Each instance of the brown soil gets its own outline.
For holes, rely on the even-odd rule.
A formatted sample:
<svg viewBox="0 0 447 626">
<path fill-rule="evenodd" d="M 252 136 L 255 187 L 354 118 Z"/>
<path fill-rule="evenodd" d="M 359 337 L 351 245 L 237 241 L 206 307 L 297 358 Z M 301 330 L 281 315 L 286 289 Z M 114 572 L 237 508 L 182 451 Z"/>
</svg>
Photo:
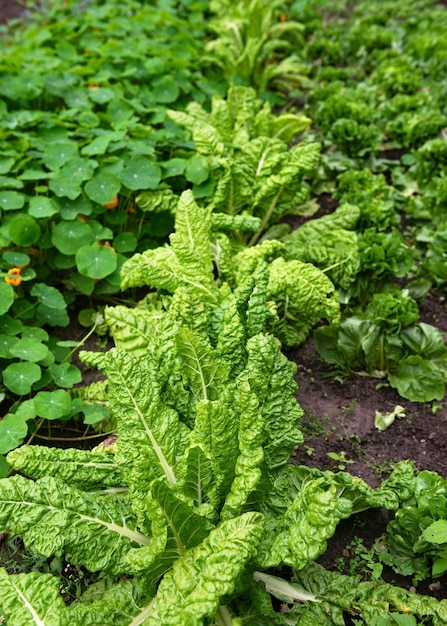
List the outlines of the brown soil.
<svg viewBox="0 0 447 626">
<path fill-rule="evenodd" d="M 21 4 L 13 0 L 0 0 L 0 23 L 4 24 L 8 22 L 12 19 L 20 17 L 26 8 Z"/>
</svg>

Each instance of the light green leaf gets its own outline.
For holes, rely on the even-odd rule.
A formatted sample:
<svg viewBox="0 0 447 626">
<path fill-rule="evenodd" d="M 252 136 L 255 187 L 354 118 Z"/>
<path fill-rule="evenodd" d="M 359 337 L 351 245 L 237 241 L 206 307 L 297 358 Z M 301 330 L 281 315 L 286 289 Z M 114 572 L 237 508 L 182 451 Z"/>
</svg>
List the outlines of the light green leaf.
<svg viewBox="0 0 447 626">
<path fill-rule="evenodd" d="M 422 538 L 431 543 L 436 544 L 447 544 L 447 520 L 441 519 L 434 522 L 424 529 L 422 533 Z"/>
<path fill-rule="evenodd" d="M 122 183 L 131 190 L 136 190 L 155 189 L 160 181 L 161 177 L 161 170 L 160 166 L 144 157 L 136 157 L 126 162 L 124 169 L 119 173 L 119 177 Z"/>
<path fill-rule="evenodd" d="M 12 356 L 19 358 L 25 361 L 36 362 L 45 359 L 49 352 L 48 347 L 40 341 L 40 340 L 26 337 L 15 342 L 10 348 L 10 352 Z"/>
<path fill-rule="evenodd" d="M 42 478 L 46 476 L 51 476 L 64 480 L 67 484 L 84 485 L 91 485 L 96 484 L 108 486 L 124 486 L 123 477 L 114 459 L 113 455 L 104 453 L 72 448 L 66 449 L 54 448 L 32 445 L 34 446 L 23 446 L 10 452 L 7 457 L 8 462 L 15 470 L 33 478 Z"/>
<path fill-rule="evenodd" d="M 5 454 L 18 446 L 22 443 L 28 432 L 28 426 L 25 420 L 19 416 L 14 414 L 8 413 L 0 422 L 0 454 Z"/>
<path fill-rule="evenodd" d="M 61 389 L 53 391 L 40 391 L 34 398 L 34 402 L 37 415 L 52 420 L 68 416 L 71 411 L 71 397 L 69 393 Z"/>
<path fill-rule="evenodd" d="M 187 328 L 181 327 L 175 337 L 176 349 L 177 354 L 180 358 L 183 366 L 185 379 L 189 382 L 194 395 L 197 399 L 212 400 L 216 399 L 228 378 L 229 374 L 229 370 L 228 366 L 217 358 L 211 345 L 204 339 L 197 334 Z"/>
<path fill-rule="evenodd" d="M 14 290 L 12 286 L 0 280 L 0 315 L 2 315 L 8 311 L 14 301 Z"/>
<path fill-rule="evenodd" d="M 23 362 L 25 363 L 13 363 L 7 366 L 3 371 L 3 382 L 8 389 L 17 395 L 21 396 L 30 393 L 32 385 L 41 378 L 41 369 L 36 363 Z"/>
<path fill-rule="evenodd" d="M 433 362 L 418 355 L 414 355 L 401 359 L 396 370 L 388 374 L 388 379 L 392 387 L 396 388 L 401 396 L 413 402 L 428 402 L 434 400 L 440 400 L 444 397 L 445 389 L 445 379 L 441 371 Z"/>
<path fill-rule="evenodd" d="M 175 411 L 162 403 L 159 385 L 155 377 L 155 368 L 149 357 L 136 358 L 123 351 L 112 349 L 106 354 L 105 368 L 108 379 L 107 390 L 113 414 L 118 420 L 119 443 L 116 459 L 130 488 L 132 496 L 132 505 L 138 514 L 142 524 L 147 523 L 144 502 L 154 479 L 164 475 L 170 483 L 175 484 L 177 480 L 174 469 L 176 461 L 184 452 L 189 442 L 189 430 L 179 419 Z"/>
<path fill-rule="evenodd" d="M 135 519 L 125 502 L 111 495 L 100 498 L 94 493 L 86 493 L 68 486 L 60 480 L 52 477 L 45 477 L 34 482 L 17 475 L 0 482 L 0 526 L 10 532 L 20 534 L 26 545 L 48 557 L 56 553 L 64 554 L 67 560 L 74 564 L 83 565 L 92 571 L 104 570 L 120 575 L 130 571 L 125 559 L 130 548 L 147 544 L 150 540 L 136 529 Z"/>
<path fill-rule="evenodd" d="M 86 194 L 91 200 L 100 204 L 106 204 L 111 201 L 120 190 L 121 186 L 120 180 L 113 174 L 106 172 L 102 172 L 87 182 L 84 189 Z"/>
<path fill-rule="evenodd" d="M 69 622 L 66 606 L 60 593 L 60 582 L 59 578 L 50 574 L 44 574 L 37 572 L 23 574 L 9 575 L 4 568 L 0 568 L 0 586 L 2 590 L 1 612 L 8 624 L 16 624 L 22 626 L 68 626 Z"/>
<path fill-rule="evenodd" d="M 146 614 L 145 626 L 155 626 L 161 623 L 172 624 L 199 624 L 207 617 L 212 618 L 218 609 L 221 598 L 232 593 L 236 582 L 246 564 L 254 555 L 262 533 L 262 516 L 258 513 L 247 513 L 222 523 L 198 546 L 189 550 L 175 562 L 172 569 L 166 574 L 161 582 L 156 596 Z"/>
<path fill-rule="evenodd" d="M 77 219 L 72 219 L 74 220 L 61 222 L 53 228 L 52 237 L 52 243 L 59 251 L 66 255 L 75 255 L 79 248 L 88 244 L 94 241 L 94 233 L 89 225 Z"/>
<path fill-rule="evenodd" d="M 76 263 L 79 273 L 90 278 L 97 279 L 101 279 L 113 273 L 117 266 L 117 257 L 116 252 L 109 247 L 105 246 L 91 245 L 85 245 L 78 249 L 76 253 Z"/>
</svg>

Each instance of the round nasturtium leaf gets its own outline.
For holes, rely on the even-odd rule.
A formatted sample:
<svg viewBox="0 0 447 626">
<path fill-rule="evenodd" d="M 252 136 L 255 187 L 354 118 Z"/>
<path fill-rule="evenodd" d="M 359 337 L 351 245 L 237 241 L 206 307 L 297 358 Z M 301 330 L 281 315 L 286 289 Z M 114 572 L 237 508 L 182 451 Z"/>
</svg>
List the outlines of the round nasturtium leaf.
<svg viewBox="0 0 447 626">
<path fill-rule="evenodd" d="M 3 383 L 13 393 L 20 396 L 30 393 L 32 385 L 41 378 L 41 368 L 36 363 L 26 362 L 21 362 L 19 363 L 13 363 L 6 367 L 3 373 Z"/>
<path fill-rule="evenodd" d="M 11 359 L 14 357 L 11 353 L 11 348 L 20 340 L 16 337 L 4 334 L 0 334 L 0 358 Z"/>
<path fill-rule="evenodd" d="M 186 169 L 185 175 L 187 180 L 198 185 L 202 183 L 208 179 L 209 173 L 209 166 L 208 162 L 206 158 L 200 155 L 194 155 L 188 162 Z"/>
<path fill-rule="evenodd" d="M 73 220 L 71 221 L 65 221 L 58 224 L 54 227 L 52 235 L 52 243 L 61 253 L 68 255 L 74 255 L 80 247 L 90 243 L 94 240 L 94 233 L 88 224 L 79 220 Z"/>
<path fill-rule="evenodd" d="M 117 251 L 121 253 L 132 252 L 137 248 L 138 242 L 134 234 L 130 232 L 123 232 L 115 237 L 113 241 L 113 246 Z"/>
<path fill-rule="evenodd" d="M 45 359 L 49 351 L 48 347 L 38 340 L 31 338 L 23 338 L 16 341 L 12 347 L 11 345 L 10 352 L 13 357 L 17 357 L 25 361 L 33 362 L 34 363 Z"/>
<path fill-rule="evenodd" d="M 36 394 L 34 401 L 37 415 L 50 420 L 57 419 L 69 415 L 71 408 L 71 398 L 69 393 L 61 389 L 50 392 L 46 391 L 42 391 Z"/>
<path fill-rule="evenodd" d="M 3 258 L 6 262 L 12 266 L 27 266 L 30 262 L 30 257 L 26 254 L 15 250 L 11 250 L 3 253 Z"/>
<path fill-rule="evenodd" d="M 58 212 L 58 209 L 50 198 L 43 196 L 37 196 L 31 198 L 29 202 L 28 214 L 35 218 L 39 219 L 46 218 L 50 217 Z"/>
<path fill-rule="evenodd" d="M 107 172 L 103 172 L 94 177 L 85 184 L 85 192 L 91 200 L 100 204 L 106 204 L 112 201 L 115 196 L 120 190 L 121 184 L 118 178 L 113 174 Z"/>
<path fill-rule="evenodd" d="M 158 185 L 161 179 L 161 169 L 159 165 L 151 161 L 145 157 L 135 157 L 127 162 L 123 170 L 118 174 L 121 181 L 128 189 L 135 190 L 155 189 Z"/>
<path fill-rule="evenodd" d="M 53 364 L 49 366 L 49 371 L 55 383 L 60 387 L 71 388 L 74 384 L 81 383 L 82 377 L 80 370 L 74 365 L 66 362 L 62 364 Z"/>
<path fill-rule="evenodd" d="M 5 454 L 19 446 L 27 435 L 28 429 L 27 423 L 22 419 L 16 415 L 10 413 L 3 418 L 0 422 L 0 454 Z"/>
<path fill-rule="evenodd" d="M 14 301 L 14 291 L 13 287 L 5 282 L 0 282 L 0 316 L 7 312 L 12 305 Z"/>
<path fill-rule="evenodd" d="M 152 94 L 156 101 L 156 102 L 165 104 L 174 102 L 178 98 L 180 93 L 180 89 L 171 76 L 163 76 L 162 78 L 154 80 L 153 85 Z"/>
<path fill-rule="evenodd" d="M 38 283 L 32 286 L 31 292 L 31 296 L 32 295 L 38 298 L 39 302 L 45 305 L 50 308 L 57 309 L 66 309 L 67 304 L 61 292 L 57 288 L 49 286 L 44 283 Z"/>
<path fill-rule="evenodd" d="M 57 142 L 48 145 L 43 154 L 42 159 L 44 164 L 51 170 L 56 170 L 60 168 L 70 159 L 78 156 L 78 151 L 76 143 L 72 142 L 63 141 Z"/>
<path fill-rule="evenodd" d="M 76 262 L 79 273 L 85 276 L 95 279 L 100 279 L 104 278 L 110 274 L 116 269 L 117 263 L 117 256 L 114 250 L 106 246 L 91 245 L 93 246 L 84 246 L 80 248 L 76 254 Z"/>
<path fill-rule="evenodd" d="M 9 225 L 9 235 L 12 241 L 17 245 L 27 247 L 37 243 L 41 234 L 41 229 L 33 216 L 21 213 L 14 217 L 14 218 Z"/>
<path fill-rule="evenodd" d="M 0 208 L 6 211 L 19 209 L 23 207 L 25 203 L 25 196 L 15 191 L 0 191 Z"/>
</svg>

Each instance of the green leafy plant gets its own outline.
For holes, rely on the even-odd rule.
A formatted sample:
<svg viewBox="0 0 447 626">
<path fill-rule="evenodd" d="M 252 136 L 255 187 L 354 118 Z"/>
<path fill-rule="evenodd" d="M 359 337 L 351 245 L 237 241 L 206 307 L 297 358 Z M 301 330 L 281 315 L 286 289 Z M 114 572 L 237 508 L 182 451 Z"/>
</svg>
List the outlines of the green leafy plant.
<svg viewBox="0 0 447 626">
<path fill-rule="evenodd" d="M 269 1 L 261 0 L 240 0 L 236 3 L 225 0 L 215 0 L 211 5 L 217 16 L 211 21 L 210 28 L 218 36 L 207 44 L 206 50 L 209 55 L 206 59 L 223 70 L 228 79 L 239 84 L 250 85 L 262 93 L 268 90 L 285 91 L 308 84 L 307 69 L 305 65 L 296 53 L 297 48 L 303 43 L 303 25 L 294 20 L 289 20 L 284 3 L 280 0 Z"/>
<path fill-rule="evenodd" d="M 280 568 L 301 571 L 323 551 L 339 520 L 367 507 L 397 508 L 401 499 L 412 492 L 415 468 L 404 461 L 376 491 L 347 473 L 335 474 L 288 464 L 293 448 L 303 440 L 298 424 L 302 411 L 296 399 L 295 366 L 281 352 L 279 341 L 265 330 L 271 313 L 267 293 L 268 266 L 259 252 L 254 258 L 253 271 L 244 270 L 245 279 L 234 288 L 214 280 L 210 247 L 211 211 L 198 208 L 189 191 L 180 200 L 171 247 L 153 251 L 159 263 L 151 265 L 149 256 L 130 259 L 122 269 L 125 285 L 135 281 L 146 269 L 146 276 L 158 276 L 173 297 L 150 297 L 135 309 L 116 308 L 106 312 L 117 346 L 106 353 L 82 353 L 82 360 L 103 370 L 107 378 L 105 393 L 116 422 L 117 440 L 110 446 L 102 445 L 92 451 L 24 446 L 8 454 L 8 461 L 20 474 L 0 481 L 0 525 L 46 557 L 56 553 L 79 567 L 105 572 L 116 580 L 108 586 L 93 584 L 79 600 L 66 607 L 59 593 L 57 578 L 45 573 L 10 575 L 0 568 L 1 611 L 8 621 L 25 624 L 37 619 L 63 624 L 229 624 L 248 616 L 261 624 L 286 623 L 289 615 L 275 611 L 263 573 Z M 437 615 L 445 604 L 423 599 L 413 610 L 418 615 L 428 610 Z M 367 602 L 358 606 L 358 611 L 374 615 L 374 606 Z M 403 604 L 393 601 L 397 613 Z M 321 599 L 309 596 L 310 603 Z"/>
<path fill-rule="evenodd" d="M 184 112 L 171 110 L 168 115 L 191 133 L 197 152 L 196 160 L 203 165 L 191 180 L 197 184 L 193 188 L 196 199 L 204 196 L 210 199 L 214 210 L 232 215 L 252 215 L 260 218 L 261 222 L 255 232 L 246 239 L 247 245 L 253 245 L 263 236 L 268 236 L 268 229 L 286 215 L 309 213 L 308 198 L 309 186 L 305 179 L 319 160 L 319 145 L 311 142 L 301 142 L 288 149 L 288 144 L 300 133 L 308 128 L 310 120 L 301 114 L 286 113 L 274 116 L 268 103 L 262 103 L 252 88 L 232 86 L 226 98 L 214 97 L 210 114 L 196 103 L 191 103 Z M 137 200 L 143 208 L 153 203 L 152 193 L 142 193 Z M 238 238 L 243 241 L 244 237 L 241 233 Z"/>
<path fill-rule="evenodd" d="M 435 327 L 422 322 L 416 323 L 418 316 L 418 308 L 416 302 L 404 291 L 396 291 L 389 293 L 380 293 L 374 295 L 366 311 L 346 318 L 340 324 L 316 329 L 314 335 L 319 354 L 325 361 L 334 365 L 341 371 L 346 373 L 355 371 L 378 377 L 387 377 L 388 381 L 403 397 L 415 402 L 425 402 L 436 399 L 442 399 L 445 391 L 447 349 L 441 332 Z"/>
<path fill-rule="evenodd" d="M 402 502 L 398 510 L 393 513 L 385 534 L 376 541 L 375 548 L 382 562 L 392 567 L 396 572 L 408 576 L 413 576 L 416 581 L 423 580 L 430 576 L 438 577 L 447 571 L 447 481 L 433 472 L 423 471 L 417 476 L 413 492 L 409 498 Z"/>
</svg>

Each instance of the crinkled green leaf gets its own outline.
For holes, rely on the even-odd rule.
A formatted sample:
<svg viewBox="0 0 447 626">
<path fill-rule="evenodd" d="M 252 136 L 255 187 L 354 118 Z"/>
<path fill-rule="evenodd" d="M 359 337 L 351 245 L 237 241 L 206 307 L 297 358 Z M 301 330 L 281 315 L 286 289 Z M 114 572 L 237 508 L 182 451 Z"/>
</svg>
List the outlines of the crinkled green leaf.
<svg viewBox="0 0 447 626">
<path fill-rule="evenodd" d="M 187 328 L 183 327 L 176 334 L 175 339 L 176 351 L 181 360 L 185 379 L 190 384 L 193 394 L 197 399 L 212 400 L 216 399 L 223 386 L 227 381 L 229 374 L 229 367 L 219 359 L 214 353 L 212 346 L 204 339 Z"/>
<path fill-rule="evenodd" d="M 117 349 L 112 349 L 106 354 L 105 369 L 108 380 L 107 391 L 113 416 L 118 420 L 118 446 L 116 461 L 124 475 L 126 482 L 129 486 L 134 510 L 138 513 L 141 525 L 145 517 L 145 498 L 155 478 L 165 476 L 170 483 L 177 483 L 174 468 L 176 460 L 181 456 L 189 442 L 189 430 L 179 419 L 175 411 L 163 403 L 154 365 L 148 357 L 137 358 Z"/>
<path fill-rule="evenodd" d="M 63 449 L 35 446 L 23 446 L 10 452 L 7 458 L 8 462 L 15 470 L 33 478 L 42 478 L 46 476 L 52 476 L 74 485 L 87 485 L 98 484 L 111 487 L 116 486 L 125 486 L 124 479 L 112 455 L 103 453 L 97 453 L 86 450 L 80 450 L 73 448 Z"/>
<path fill-rule="evenodd" d="M 90 494 L 67 486 L 62 480 L 47 476 L 34 482 L 17 475 L 0 482 L 0 526 L 12 533 L 20 534 L 26 545 L 48 557 L 60 551 L 72 563 L 85 566 L 92 571 L 106 570 L 112 573 L 121 574 L 130 570 L 125 559 L 130 548 L 139 545 L 147 545 L 149 538 L 137 530 L 134 516 L 125 502 L 112 496 L 98 498 L 98 494 Z"/>
<path fill-rule="evenodd" d="M 147 613 L 148 618 L 140 623 L 147 626 L 163 623 L 181 626 L 200 624 L 205 617 L 213 617 L 217 610 L 222 597 L 232 593 L 237 579 L 243 571 L 246 564 L 255 553 L 261 537 L 262 529 L 262 516 L 257 513 L 248 513 L 222 523 L 199 545 L 189 550 L 175 562 L 171 571 L 167 573 L 160 584 L 157 594 Z"/>
<path fill-rule="evenodd" d="M 23 626 L 67 626 L 70 622 L 67 608 L 60 593 L 60 579 L 50 574 L 44 574 L 37 572 L 22 574 L 9 575 L 5 568 L 0 568 L 1 608 L 2 617 L 10 624 L 19 624 Z"/>
<path fill-rule="evenodd" d="M 270 266 L 270 276 L 267 296 L 275 302 L 276 315 L 271 324 L 272 330 L 285 347 L 297 346 L 304 342 L 313 327 L 317 325 L 322 319 L 326 319 L 330 323 L 339 321 L 340 315 L 340 308 L 336 291 L 332 283 L 323 272 L 311 264 L 303 263 L 296 260 L 288 262 L 281 258 L 273 260 Z"/>
</svg>

